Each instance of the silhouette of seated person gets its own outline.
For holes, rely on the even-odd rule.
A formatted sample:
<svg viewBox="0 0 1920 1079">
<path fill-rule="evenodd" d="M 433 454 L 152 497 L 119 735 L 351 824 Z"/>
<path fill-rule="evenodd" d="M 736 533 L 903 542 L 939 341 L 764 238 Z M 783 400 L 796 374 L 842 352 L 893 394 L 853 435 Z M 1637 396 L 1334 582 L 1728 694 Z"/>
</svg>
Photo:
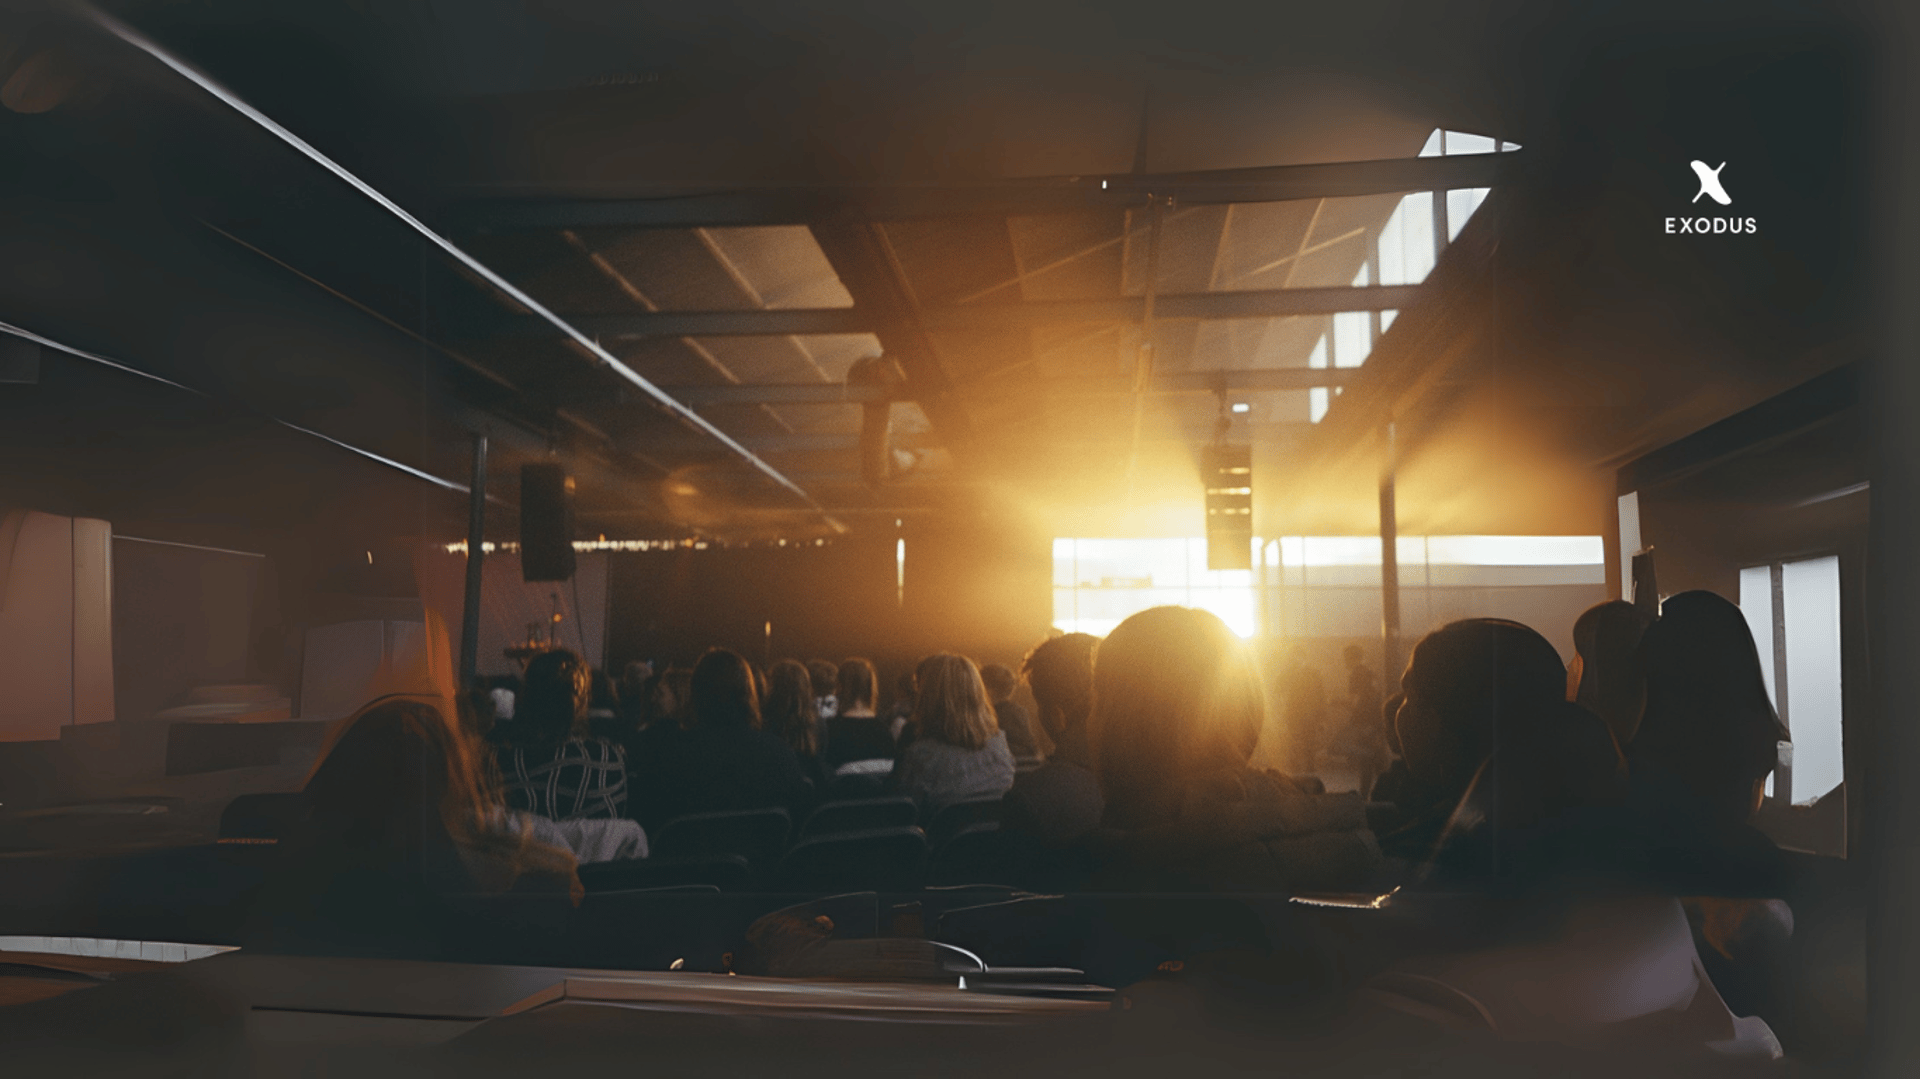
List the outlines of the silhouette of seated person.
<svg viewBox="0 0 1920 1079">
<path fill-rule="evenodd" d="M 1784 853 L 1751 823 L 1787 733 L 1773 709 L 1750 630 L 1738 607 L 1714 593 L 1694 590 L 1665 600 L 1659 617 L 1644 633 L 1638 659 L 1645 673 L 1645 706 L 1628 747 L 1636 810 L 1649 857 L 1649 873 L 1683 895 L 1700 941 L 1703 958 L 1734 1004 L 1790 1027 L 1782 984 L 1794 913 L 1784 899 L 1794 893 L 1799 859 Z"/>
<path fill-rule="evenodd" d="M 1054 751 L 1043 766 L 1018 776 L 1003 801 L 1003 828 L 1033 840 L 1045 849 L 1058 850 L 1079 841 L 1099 827 L 1106 806 L 1094 768 L 1086 727 L 1093 696 L 1093 658 L 1098 639 L 1079 632 L 1049 639 L 1030 650 L 1021 667 L 1035 701 L 1039 723 L 1054 744 Z"/>
<path fill-rule="evenodd" d="M 1418 643 L 1402 681 L 1404 700 L 1395 719 L 1417 802 L 1425 809 L 1417 823 L 1387 843 L 1419 858 L 1385 922 L 1404 950 L 1368 988 L 1370 998 L 1398 1007 L 1426 1008 L 1438 991 L 1471 1007 L 1500 1037 L 1574 1044 L 1631 1041 L 1667 1052 L 1776 1057 L 1779 1044 L 1764 1023 L 1735 1019 L 1707 977 L 1678 900 L 1617 876 L 1608 841 L 1625 823 L 1615 806 L 1626 796 L 1618 755 L 1599 717 L 1565 700 L 1566 672 L 1552 646 L 1525 625 L 1478 618 L 1450 624 Z"/>
<path fill-rule="evenodd" d="M 1645 707 L 1627 748 L 1636 811 L 1642 816 L 1658 871 L 1681 874 L 1703 893 L 1776 896 L 1785 885 L 1786 863 L 1774 843 L 1751 824 L 1787 733 L 1773 709 L 1753 638 L 1737 606 L 1710 592 L 1694 591 L 1670 597 L 1642 639 L 1638 658 L 1645 675 Z"/>
<path fill-rule="evenodd" d="M 524 689 L 516 705 L 516 714 L 495 754 L 507 807 L 557 821 L 625 817 L 628 797 L 626 751 L 619 743 L 590 733 L 591 676 L 585 660 L 569 650 L 556 649 L 535 655 L 527 664 Z"/>
<path fill-rule="evenodd" d="M 1128 891 L 1220 891 L 1284 896 L 1298 892 L 1367 888 L 1379 864 L 1379 852 L 1365 826 L 1364 806 L 1358 795 L 1317 795 L 1285 775 L 1249 766 L 1265 720 L 1259 677 L 1242 642 L 1215 614 L 1190 608 L 1159 607 L 1130 616 L 1099 644 L 1095 657 L 1093 704 L 1087 728 L 1091 754 L 1106 804 L 1101 835 L 1094 837 L 1102 864 L 1094 885 Z"/>
<path fill-rule="evenodd" d="M 977 667 L 967 657 L 943 653 L 924 658 L 915 669 L 915 709 L 909 724 L 913 739 L 902 747 L 893 774 L 892 789 L 915 798 L 928 818 L 955 802 L 1002 796 L 1014 784 L 1015 764 L 1005 733 L 1000 730 Z"/>
<path fill-rule="evenodd" d="M 1653 618 L 1642 608 L 1618 599 L 1589 607 L 1574 624 L 1573 635 L 1576 654 L 1569 668 L 1569 697 L 1602 719 L 1621 748 L 1629 744 L 1639 723 L 1644 701 L 1644 678 L 1638 654 L 1640 642 Z"/>
<path fill-rule="evenodd" d="M 1001 664 L 988 664 L 980 668 L 981 678 L 987 690 L 998 725 L 1007 737 L 1009 748 L 1017 762 L 1037 762 L 1041 757 L 1041 751 L 1032 729 L 1031 718 L 1021 704 L 1013 699 L 1019 683 L 1011 670 Z"/>
<path fill-rule="evenodd" d="M 784 659 L 775 663 L 768 672 L 768 688 L 762 718 L 765 729 L 782 739 L 794 752 L 806 777 L 818 791 L 824 791 L 829 777 L 825 774 L 821 757 L 821 721 L 815 703 L 810 675 L 805 665 L 793 659 Z"/>
<path fill-rule="evenodd" d="M 662 741 L 635 769 L 640 822 L 652 832 L 672 818 L 686 814 L 779 807 L 797 814 L 812 798 L 799 761 L 790 745 L 763 727 L 754 674 L 744 658 L 726 649 L 711 649 L 694 666 L 689 685 L 689 707 L 685 725 L 674 737 Z"/>
<path fill-rule="evenodd" d="M 1618 750 L 1597 717 L 1565 699 L 1566 671 L 1552 645 L 1530 628 L 1505 620 L 1473 619 L 1450 624 L 1420 640 L 1410 657 L 1393 726 L 1406 769 L 1394 778 L 1403 824 L 1380 838 L 1383 850 L 1425 874 L 1476 887 L 1589 854 L 1579 846 L 1621 825 L 1603 811 L 1622 802 L 1627 788 Z"/>
<path fill-rule="evenodd" d="M 306 785 L 309 810 L 283 840 L 249 932 L 250 947 L 267 951 L 444 958 L 466 955 L 476 933 L 487 933 L 454 905 L 460 897 L 525 892 L 550 894 L 562 910 L 581 895 L 572 854 L 563 847 L 535 841 L 530 824 L 506 819 L 485 761 L 486 748 L 449 718 L 440 703 L 425 697 L 388 696 L 347 719 Z"/>
<path fill-rule="evenodd" d="M 823 723 L 823 769 L 830 777 L 840 767 L 855 761 L 892 760 L 896 753 L 896 737 L 890 718 L 875 715 L 877 675 L 872 662 L 853 656 L 839 666 L 835 695 L 838 710 Z"/>
</svg>

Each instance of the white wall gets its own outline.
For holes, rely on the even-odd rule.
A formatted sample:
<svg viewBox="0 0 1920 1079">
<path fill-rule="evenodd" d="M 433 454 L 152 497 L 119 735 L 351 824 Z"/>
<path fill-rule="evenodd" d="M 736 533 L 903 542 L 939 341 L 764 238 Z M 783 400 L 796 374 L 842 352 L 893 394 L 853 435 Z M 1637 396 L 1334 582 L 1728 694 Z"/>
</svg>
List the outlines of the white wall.
<svg viewBox="0 0 1920 1079">
<path fill-rule="evenodd" d="M 105 521 L 26 512 L 9 559 L 0 569 L 6 584 L 0 595 L 0 710 L 0 741 L 58 740 L 62 726 L 110 721 L 114 718 L 111 627 L 111 525 Z"/>
</svg>

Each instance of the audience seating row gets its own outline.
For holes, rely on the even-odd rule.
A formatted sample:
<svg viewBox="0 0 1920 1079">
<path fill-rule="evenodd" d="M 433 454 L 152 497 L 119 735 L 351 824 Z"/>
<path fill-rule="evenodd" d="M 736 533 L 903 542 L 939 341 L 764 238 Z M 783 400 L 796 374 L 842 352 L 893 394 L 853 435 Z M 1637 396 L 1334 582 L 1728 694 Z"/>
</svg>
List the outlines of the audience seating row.
<svg viewBox="0 0 1920 1079">
<path fill-rule="evenodd" d="M 923 831 L 918 805 L 909 797 L 883 797 L 832 801 L 813 809 L 796 833 L 787 810 L 777 808 L 688 815 L 669 821 L 652 840 L 652 859 L 585 865 L 580 877 L 591 891 L 619 891 L 668 887 L 709 887 L 730 893 L 757 889 L 800 894 L 840 890 L 913 891 L 928 883 L 954 884 L 993 879 L 1002 872 L 1004 841 L 999 831 L 1000 800 L 984 799 L 953 804 L 932 815 Z M 220 839 L 223 844 L 268 844 L 280 838 L 305 809 L 305 796 L 294 794 L 246 794 L 233 800 L 221 816 Z"/>
</svg>

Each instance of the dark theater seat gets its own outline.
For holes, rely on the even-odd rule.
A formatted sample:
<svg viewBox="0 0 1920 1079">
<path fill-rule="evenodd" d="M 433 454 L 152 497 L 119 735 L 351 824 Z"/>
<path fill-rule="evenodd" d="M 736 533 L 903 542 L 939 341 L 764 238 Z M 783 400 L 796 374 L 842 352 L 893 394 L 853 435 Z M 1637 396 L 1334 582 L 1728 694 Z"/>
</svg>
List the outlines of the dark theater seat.
<svg viewBox="0 0 1920 1079">
<path fill-rule="evenodd" d="M 694 857 L 713 855 L 739 855 L 757 867 L 772 862 L 784 849 L 792 829 L 791 819 L 785 809 L 764 809 L 695 814 L 675 818 L 664 826 L 652 846 L 653 856 L 663 858 Z"/>
<path fill-rule="evenodd" d="M 806 819 L 799 834 L 802 839 L 821 835 L 914 825 L 918 815 L 918 806 L 912 798 L 903 796 L 832 801 L 821 805 Z"/>
<path fill-rule="evenodd" d="M 916 827 L 904 826 L 822 836 L 801 840 L 783 859 L 773 875 L 772 891 L 794 894 L 861 891 L 898 892 L 919 890 L 924 881 L 928 851 L 924 832 Z"/>
<path fill-rule="evenodd" d="M 937 851 L 949 840 L 971 825 L 1001 821 L 1002 800 L 998 797 L 967 800 L 950 804 L 939 810 L 932 818 L 927 830 L 930 843 Z"/>
<path fill-rule="evenodd" d="M 1008 852 L 1008 843 L 997 822 L 987 821 L 965 825 L 938 847 L 929 876 L 930 883 L 949 886 L 972 884 L 1000 883 L 1014 867 Z"/>
<path fill-rule="evenodd" d="M 694 857 L 625 860 L 590 864 L 579 868 L 579 877 L 589 892 L 609 892 L 668 888 L 709 887 L 726 893 L 747 890 L 753 882 L 753 868 L 744 857 L 737 855 L 707 855 Z"/>
<path fill-rule="evenodd" d="M 240 795 L 229 802 L 221 814 L 218 835 L 221 840 L 277 840 L 285 837 L 288 830 L 308 811 L 308 798 L 303 792 L 261 793 Z"/>
</svg>

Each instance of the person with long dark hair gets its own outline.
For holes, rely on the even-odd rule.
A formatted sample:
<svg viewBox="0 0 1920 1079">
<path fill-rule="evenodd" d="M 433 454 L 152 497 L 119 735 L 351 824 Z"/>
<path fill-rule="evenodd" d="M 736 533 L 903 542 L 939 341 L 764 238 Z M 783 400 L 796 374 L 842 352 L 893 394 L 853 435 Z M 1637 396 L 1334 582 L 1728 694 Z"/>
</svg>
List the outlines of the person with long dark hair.
<svg viewBox="0 0 1920 1079">
<path fill-rule="evenodd" d="M 1645 678 L 1644 707 L 1628 747 L 1636 809 L 1653 876 L 1682 893 L 1698 939 L 1703 962 L 1734 1004 L 1774 1021 L 1791 1020 L 1784 1004 L 1792 978 L 1786 964 L 1795 921 L 1789 899 L 1798 900 L 1800 863 L 1751 824 L 1788 733 L 1776 715 L 1750 628 L 1738 606 L 1709 591 L 1689 591 L 1668 598 L 1641 639 L 1637 663 Z"/>
<path fill-rule="evenodd" d="M 1497 619 L 1472 619 L 1445 625 L 1416 644 L 1401 683 L 1403 699 L 1394 717 L 1420 826 L 1386 839 L 1419 865 L 1383 922 L 1405 926 L 1404 951 L 1370 987 L 1372 998 L 1418 1014 L 1438 992 L 1481 1014 L 1500 1037 L 1591 1045 L 1603 1040 L 1646 1039 L 1676 1050 L 1778 1058 L 1779 1043 L 1764 1021 L 1735 1018 L 1706 974 L 1678 898 L 1621 872 L 1608 841 L 1625 821 L 1626 776 L 1610 733 L 1599 717 L 1567 699 L 1567 673 L 1552 645 L 1525 625 Z"/>
<path fill-rule="evenodd" d="M 577 901 L 580 893 L 573 854 L 559 843 L 536 841 L 532 822 L 507 818 L 482 745 L 431 698 L 395 695 L 379 699 L 345 721 L 304 788 L 309 810 L 282 841 L 252 926 L 251 945 L 265 949 L 440 958 L 461 954 L 476 927 L 456 915 L 455 901 L 463 896 L 533 890 Z"/>
<path fill-rule="evenodd" d="M 783 740 L 794 752 L 804 772 L 817 789 L 825 790 L 826 782 L 821 757 L 822 744 L 821 727 L 809 672 L 805 665 L 793 659 L 783 659 L 773 664 L 768 673 L 768 692 L 761 716 L 764 728 Z"/>
<path fill-rule="evenodd" d="M 1564 828 L 1591 821 L 1589 812 L 1620 804 L 1626 794 L 1626 777 L 1609 732 L 1596 716 L 1566 699 L 1566 670 L 1553 646 L 1529 627 L 1500 619 L 1471 619 L 1449 624 L 1427 635 L 1415 647 L 1401 681 L 1402 696 L 1393 721 L 1407 770 L 1403 793 L 1410 819 L 1404 828 L 1381 838 L 1389 852 L 1473 884 L 1537 868 L 1534 858 L 1559 859 Z"/>
<path fill-rule="evenodd" d="M 585 660 L 571 651 L 556 649 L 535 655 L 527 664 L 524 689 L 506 740 L 496 752 L 507 806 L 557 821 L 587 818 L 616 818 L 624 815 L 628 796 L 625 747 L 592 733 L 590 727 L 591 675 Z"/>
<path fill-rule="evenodd" d="M 1627 751 L 1637 784 L 1662 801 L 1670 825 L 1729 836 L 1744 832 L 1762 797 L 1766 780 L 1777 765 L 1779 743 L 1789 739 L 1776 715 L 1749 627 L 1738 607 L 1710 591 L 1690 591 L 1665 599 L 1658 619 L 1647 628 L 1640 642 L 1639 661 L 1645 677 L 1645 705 Z"/>
<path fill-rule="evenodd" d="M 810 788 L 794 750 L 777 735 L 762 729 L 762 715 L 754 673 L 744 658 L 726 649 L 711 649 L 702 657 L 691 671 L 687 717 L 679 735 L 662 743 L 654 754 L 636 765 L 636 782 L 639 789 L 639 818 L 650 831 L 673 817 L 690 813 L 774 807 L 798 811 L 811 799 Z"/>
</svg>

